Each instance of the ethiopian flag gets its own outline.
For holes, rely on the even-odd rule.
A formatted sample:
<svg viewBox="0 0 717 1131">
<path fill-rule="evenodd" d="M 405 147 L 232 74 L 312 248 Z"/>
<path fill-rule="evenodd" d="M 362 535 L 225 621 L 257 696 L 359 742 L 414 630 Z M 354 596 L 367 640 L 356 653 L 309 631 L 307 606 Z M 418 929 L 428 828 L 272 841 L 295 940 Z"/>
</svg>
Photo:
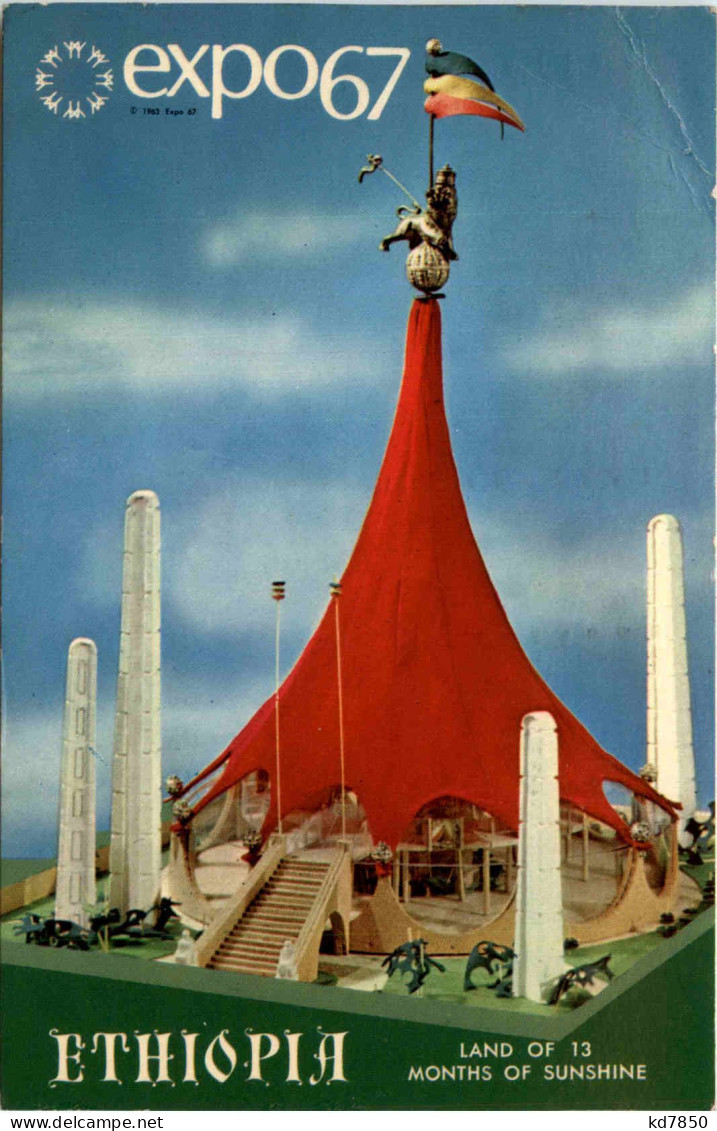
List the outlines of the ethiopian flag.
<svg viewBox="0 0 717 1131">
<path fill-rule="evenodd" d="M 513 107 L 496 93 L 493 85 L 487 74 L 472 60 L 466 56 L 453 52 L 443 51 L 438 40 L 430 40 L 427 46 L 426 71 L 430 74 L 423 87 L 428 96 L 424 105 L 426 112 L 438 118 L 460 115 L 472 115 L 493 119 L 523 131 L 526 127 Z M 462 76 L 475 75 L 483 81 L 479 82 Z"/>
</svg>

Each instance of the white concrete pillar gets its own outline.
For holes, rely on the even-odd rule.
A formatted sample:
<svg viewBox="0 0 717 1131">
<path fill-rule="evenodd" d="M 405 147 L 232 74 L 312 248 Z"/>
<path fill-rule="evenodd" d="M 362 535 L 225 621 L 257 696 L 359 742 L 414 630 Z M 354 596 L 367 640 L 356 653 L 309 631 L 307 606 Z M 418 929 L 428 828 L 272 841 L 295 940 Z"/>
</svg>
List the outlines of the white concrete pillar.
<svg viewBox="0 0 717 1131">
<path fill-rule="evenodd" d="M 110 906 L 125 911 L 129 908 L 150 909 L 159 895 L 161 855 L 161 744 L 160 721 L 160 514 L 158 497 L 150 490 L 137 491 L 127 500 L 123 570 L 121 631 L 114 739 L 110 859 Z"/>
<path fill-rule="evenodd" d="M 563 954 L 563 917 L 561 884 L 560 813 L 558 778 L 558 745 L 555 721 L 549 712 L 537 711 L 524 717 L 521 728 L 520 749 L 520 814 L 516 900 L 515 957 L 513 975 L 513 996 L 524 997 L 537 1002 L 545 1000 L 547 986 L 566 969 Z"/>
<path fill-rule="evenodd" d="M 670 515 L 658 515 L 649 522 L 647 530 L 647 761 L 656 767 L 656 788 L 664 797 L 682 804 L 680 831 L 696 810 L 695 772 L 686 637 L 683 552 L 681 531 L 677 519 Z"/>
<path fill-rule="evenodd" d="M 96 903 L 96 836 L 95 813 L 96 806 L 95 757 L 97 650 L 94 641 L 84 638 L 77 638 L 71 642 L 68 652 L 63 723 L 58 833 L 57 876 L 55 898 L 55 918 L 68 919 L 85 926 L 89 926 L 89 916 L 84 907 Z"/>
</svg>

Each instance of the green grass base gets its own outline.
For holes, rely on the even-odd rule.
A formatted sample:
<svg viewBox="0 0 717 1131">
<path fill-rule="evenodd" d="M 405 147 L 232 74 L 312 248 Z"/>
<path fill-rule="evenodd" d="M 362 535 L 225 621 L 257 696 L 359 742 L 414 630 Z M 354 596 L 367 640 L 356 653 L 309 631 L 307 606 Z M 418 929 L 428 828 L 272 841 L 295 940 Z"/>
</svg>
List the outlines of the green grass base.
<svg viewBox="0 0 717 1131">
<path fill-rule="evenodd" d="M 584 1002 L 590 1000 L 592 995 L 578 987 L 571 989 L 556 1006 L 535 1003 L 522 998 L 499 998 L 488 985 L 496 980 L 496 975 L 490 975 L 483 968 L 473 971 L 472 979 L 477 989 L 466 992 L 462 989 L 467 958 L 446 957 L 438 959 L 446 968 L 445 974 L 433 969 L 420 992 L 411 996 L 467 1006 L 496 1009 L 505 1012 L 548 1016 L 568 1013 Z M 598 960 L 607 954 L 611 955 L 610 968 L 615 978 L 628 970 L 633 964 L 664 941 L 656 931 L 610 942 L 578 948 L 565 954 L 566 963 L 573 967 Z M 382 992 L 395 995 L 407 995 L 406 983 L 411 979 L 407 974 L 400 978 L 394 975 L 387 983 Z"/>
<path fill-rule="evenodd" d="M 151 961 L 173 954 L 184 928 L 178 921 L 170 921 L 167 928 L 172 936 L 170 940 L 152 939 L 141 940 L 121 937 L 112 943 L 107 954 L 108 958 L 117 955 Z M 22 936 L 16 935 L 14 929 L 22 920 L 25 915 L 35 914 L 43 918 L 54 917 L 54 895 L 37 901 L 23 908 L 0 917 L 0 947 L 10 944 L 24 946 L 37 944 L 27 944 Z M 101 953 L 99 944 L 91 948 L 93 953 Z M 193 936 L 199 932 L 192 932 Z"/>
</svg>

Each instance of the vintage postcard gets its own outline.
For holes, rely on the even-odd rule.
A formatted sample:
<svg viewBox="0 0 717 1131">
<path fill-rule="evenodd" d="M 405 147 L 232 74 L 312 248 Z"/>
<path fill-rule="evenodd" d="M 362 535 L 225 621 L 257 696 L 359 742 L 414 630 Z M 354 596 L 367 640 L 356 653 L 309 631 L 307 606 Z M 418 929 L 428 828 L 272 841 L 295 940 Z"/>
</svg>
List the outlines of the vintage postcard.
<svg viewBox="0 0 717 1131">
<path fill-rule="evenodd" d="M 457 1109 L 693 1111 L 682 1127 L 705 1128 L 713 1099 L 714 816 L 713 761 L 714 10 L 706 8 L 434 5 L 12 3 L 4 9 L 4 609 L 2 921 L 2 1106 L 15 1110 Z"/>
</svg>

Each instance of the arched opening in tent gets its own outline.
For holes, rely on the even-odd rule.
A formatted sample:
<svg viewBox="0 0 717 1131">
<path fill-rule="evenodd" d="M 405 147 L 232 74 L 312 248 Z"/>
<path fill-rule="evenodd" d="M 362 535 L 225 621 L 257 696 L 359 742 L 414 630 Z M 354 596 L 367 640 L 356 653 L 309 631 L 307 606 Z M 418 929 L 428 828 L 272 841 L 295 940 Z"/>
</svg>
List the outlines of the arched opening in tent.
<svg viewBox="0 0 717 1131">
<path fill-rule="evenodd" d="M 232 895 L 246 879 L 258 854 L 262 840 L 260 832 L 271 801 L 271 783 L 269 775 L 261 768 L 248 774 L 229 789 L 213 799 L 196 813 L 191 822 L 190 829 L 192 849 L 196 859 L 194 875 L 200 892 L 211 901 L 219 901 Z M 203 784 L 202 794 L 206 794 L 215 782 L 211 779 Z"/>
<path fill-rule="evenodd" d="M 561 857 L 561 874 L 564 917 L 566 921 L 580 922 L 590 920 L 605 911 L 613 902 L 622 887 L 629 861 L 629 846 L 619 837 L 614 829 L 567 802 L 562 801 L 560 809 Z"/>
<path fill-rule="evenodd" d="M 644 844 L 645 875 L 650 886 L 656 892 L 661 891 L 665 883 L 672 854 L 674 830 L 673 824 L 663 809 L 621 784 L 610 781 L 604 781 L 603 788 L 606 798 L 628 825 L 635 840 Z"/>
<path fill-rule="evenodd" d="M 456 935 L 489 923 L 503 912 L 512 898 L 515 888 L 518 839 L 515 832 L 478 806 L 459 798 L 444 795 L 433 800 L 419 810 L 397 846 L 393 862 L 393 884 L 398 898 L 412 918 L 438 933 Z"/>
<path fill-rule="evenodd" d="M 196 813 L 192 820 L 195 851 L 201 853 L 228 842 L 244 842 L 260 832 L 271 801 L 271 784 L 269 776 L 264 770 L 258 769 L 248 774 L 228 790 L 213 799 Z"/>
</svg>

